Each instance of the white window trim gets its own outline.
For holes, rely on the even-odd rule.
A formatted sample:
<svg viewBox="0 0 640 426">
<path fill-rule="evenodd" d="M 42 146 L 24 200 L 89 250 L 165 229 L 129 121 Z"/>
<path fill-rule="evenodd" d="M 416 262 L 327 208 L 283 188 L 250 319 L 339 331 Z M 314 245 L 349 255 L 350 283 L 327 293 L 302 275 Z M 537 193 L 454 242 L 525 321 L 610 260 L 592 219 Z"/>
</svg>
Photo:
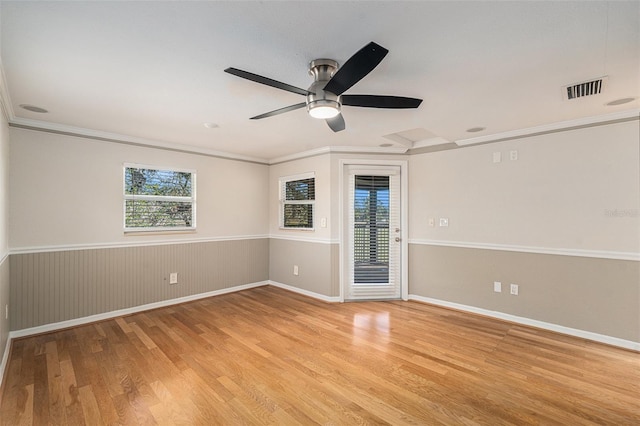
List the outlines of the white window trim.
<svg viewBox="0 0 640 426">
<path fill-rule="evenodd" d="M 135 163 L 123 163 L 122 172 L 123 214 L 122 213 L 123 225 L 123 232 L 128 235 L 132 235 L 142 233 L 156 233 L 160 234 L 167 233 L 174 233 L 195 232 L 197 223 L 196 216 L 197 209 L 196 206 L 196 188 L 197 174 L 195 169 L 187 169 Z M 141 200 L 172 201 L 190 201 L 192 205 L 192 227 L 159 227 L 137 228 L 130 228 L 126 226 L 126 201 L 134 199 Z M 165 170 L 183 173 L 190 173 L 192 177 L 192 196 L 188 198 L 186 197 L 164 196 L 136 195 L 126 194 L 126 168 L 135 168 L 157 170 Z"/>
<path fill-rule="evenodd" d="M 314 178 L 314 188 L 315 186 L 315 178 L 316 180 L 315 172 L 307 172 L 307 173 L 285 176 L 279 178 L 279 230 L 306 231 L 315 231 L 315 195 L 313 200 L 285 200 L 285 193 L 284 189 L 287 182 Z M 284 208 L 285 204 L 306 204 L 312 206 L 312 225 L 310 228 L 304 227 L 284 227 Z"/>
</svg>

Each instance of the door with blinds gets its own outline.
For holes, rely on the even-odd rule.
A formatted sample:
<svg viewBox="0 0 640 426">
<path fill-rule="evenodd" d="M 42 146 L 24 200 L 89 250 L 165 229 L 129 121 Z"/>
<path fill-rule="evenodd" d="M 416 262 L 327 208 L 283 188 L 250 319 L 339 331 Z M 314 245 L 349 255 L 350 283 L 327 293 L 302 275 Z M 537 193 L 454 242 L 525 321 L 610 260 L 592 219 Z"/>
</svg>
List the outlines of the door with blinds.
<svg viewBox="0 0 640 426">
<path fill-rule="evenodd" d="M 345 300 L 399 299 L 401 295 L 401 258 L 400 173 L 400 166 L 363 166 L 349 165 L 347 169 L 347 193 L 348 200 L 346 212 L 348 227 L 346 234 L 347 243 Z"/>
</svg>

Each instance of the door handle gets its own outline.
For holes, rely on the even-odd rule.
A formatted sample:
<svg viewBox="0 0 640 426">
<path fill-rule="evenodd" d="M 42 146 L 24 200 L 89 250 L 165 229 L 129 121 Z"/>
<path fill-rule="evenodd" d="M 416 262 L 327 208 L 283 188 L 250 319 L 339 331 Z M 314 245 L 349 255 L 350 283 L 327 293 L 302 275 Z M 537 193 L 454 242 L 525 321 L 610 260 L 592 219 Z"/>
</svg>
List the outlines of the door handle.
<svg viewBox="0 0 640 426">
<path fill-rule="evenodd" d="M 401 240 L 401 238 L 399 237 L 395 237 L 395 241 L 398 242 L 402 241 Z"/>
</svg>

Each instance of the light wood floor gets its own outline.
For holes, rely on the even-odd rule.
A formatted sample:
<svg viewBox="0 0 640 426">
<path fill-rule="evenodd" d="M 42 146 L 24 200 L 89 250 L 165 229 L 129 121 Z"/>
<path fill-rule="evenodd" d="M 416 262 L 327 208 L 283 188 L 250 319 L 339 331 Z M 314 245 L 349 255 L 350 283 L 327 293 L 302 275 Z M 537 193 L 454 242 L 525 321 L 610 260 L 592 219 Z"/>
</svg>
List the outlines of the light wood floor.
<svg viewBox="0 0 640 426">
<path fill-rule="evenodd" d="M 73 425 L 128 424 L 202 425 L 271 424 L 386 424 L 459 425 L 546 424 L 579 425 L 585 424 L 640 425 L 640 353 L 414 302 L 393 302 L 329 304 L 271 287 L 263 287 L 14 341 L 7 372 L 0 410 L 2 424 L 69 424 Z"/>
</svg>

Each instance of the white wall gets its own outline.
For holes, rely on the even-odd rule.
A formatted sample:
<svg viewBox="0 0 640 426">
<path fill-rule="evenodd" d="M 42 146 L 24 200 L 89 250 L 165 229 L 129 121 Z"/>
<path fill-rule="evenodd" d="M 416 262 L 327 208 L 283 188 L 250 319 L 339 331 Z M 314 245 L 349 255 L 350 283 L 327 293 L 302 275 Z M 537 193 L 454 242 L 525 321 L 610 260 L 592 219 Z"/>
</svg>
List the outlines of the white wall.
<svg viewBox="0 0 640 426">
<path fill-rule="evenodd" d="M 640 253 L 640 139 L 639 122 L 635 121 L 560 132 L 479 146 L 412 156 L 410 160 L 410 239 L 417 240 L 477 243 L 560 249 Z M 449 227 L 437 226 L 440 217 L 449 218 Z M 502 153 L 502 163 L 493 163 L 493 152 Z M 510 151 L 517 151 L 518 158 L 515 162 L 509 159 Z M 429 218 L 436 218 L 436 227 L 429 226 Z"/>
<path fill-rule="evenodd" d="M 9 224 L 9 135 L 9 129 L 7 120 L 3 113 L 1 106 L 0 109 L 0 259 L 4 259 L 8 255 L 9 247 L 9 238 L 8 234 Z"/>
<path fill-rule="evenodd" d="M 187 240 L 250 236 L 264 236 L 268 234 L 268 167 L 263 165 L 171 151 L 94 140 L 15 128 L 11 128 L 10 214 L 11 226 L 9 238 L 11 250 L 83 245 L 120 244 L 150 242 L 161 240 Z M 156 166 L 195 169 L 197 174 L 197 231 L 193 233 L 170 233 L 150 235 L 125 235 L 123 231 L 123 163 L 137 163 Z"/>
</svg>

